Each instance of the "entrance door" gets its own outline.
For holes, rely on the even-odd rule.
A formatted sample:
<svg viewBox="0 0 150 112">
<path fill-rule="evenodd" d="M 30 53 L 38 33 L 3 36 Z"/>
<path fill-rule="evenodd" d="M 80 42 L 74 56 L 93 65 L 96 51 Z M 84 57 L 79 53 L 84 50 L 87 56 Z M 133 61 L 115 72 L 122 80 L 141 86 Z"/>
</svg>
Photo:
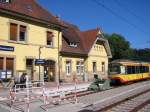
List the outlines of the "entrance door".
<svg viewBox="0 0 150 112">
<path fill-rule="evenodd" d="M 55 80 L 55 62 L 51 60 L 47 60 L 45 65 L 44 68 L 44 80 L 48 82 L 54 82 Z"/>
<path fill-rule="evenodd" d="M 26 67 L 27 73 L 31 80 L 34 80 L 34 69 L 33 65 L 34 59 L 26 59 Z"/>
</svg>

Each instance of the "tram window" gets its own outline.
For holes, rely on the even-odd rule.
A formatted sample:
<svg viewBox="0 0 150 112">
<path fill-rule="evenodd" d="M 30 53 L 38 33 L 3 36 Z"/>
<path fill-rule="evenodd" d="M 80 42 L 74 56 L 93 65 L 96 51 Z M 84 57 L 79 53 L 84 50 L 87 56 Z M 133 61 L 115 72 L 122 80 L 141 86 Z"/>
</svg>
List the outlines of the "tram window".
<svg viewBox="0 0 150 112">
<path fill-rule="evenodd" d="M 120 72 L 120 66 L 118 65 L 110 65 L 109 68 L 110 68 L 109 71 L 111 75 L 116 74 L 120 74 L 121 70 Z"/>
<path fill-rule="evenodd" d="M 143 66 L 143 73 L 146 73 L 146 66 Z"/>
<path fill-rule="evenodd" d="M 136 67 L 134 66 L 130 67 L 132 68 L 132 74 L 135 74 L 136 72 Z"/>
<path fill-rule="evenodd" d="M 132 74 L 132 67 L 131 66 L 127 66 L 127 74 Z"/>
<path fill-rule="evenodd" d="M 143 73 L 143 68 L 144 67 L 140 66 L 140 73 Z"/>
<path fill-rule="evenodd" d="M 146 66 L 140 66 L 140 73 L 145 73 L 146 71 Z"/>
<path fill-rule="evenodd" d="M 136 66 L 136 72 L 137 74 L 140 73 L 140 67 L 138 66 Z"/>
<path fill-rule="evenodd" d="M 145 71 L 146 73 L 149 72 L 149 69 L 147 65 L 145 68 Z"/>
</svg>

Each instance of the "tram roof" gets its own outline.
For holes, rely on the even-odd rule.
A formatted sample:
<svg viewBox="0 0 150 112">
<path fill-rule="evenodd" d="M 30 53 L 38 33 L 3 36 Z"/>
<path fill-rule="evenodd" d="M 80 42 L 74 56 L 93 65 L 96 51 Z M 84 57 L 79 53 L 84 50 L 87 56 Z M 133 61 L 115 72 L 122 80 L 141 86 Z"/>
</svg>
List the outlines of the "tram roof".
<svg viewBox="0 0 150 112">
<path fill-rule="evenodd" d="M 116 64 L 129 65 L 133 65 L 131 66 L 136 65 L 134 66 L 139 65 L 149 65 L 150 67 L 150 63 L 146 62 L 138 61 L 130 60 L 122 59 L 118 59 L 120 60 L 115 60 L 110 63 L 112 64 Z"/>
</svg>

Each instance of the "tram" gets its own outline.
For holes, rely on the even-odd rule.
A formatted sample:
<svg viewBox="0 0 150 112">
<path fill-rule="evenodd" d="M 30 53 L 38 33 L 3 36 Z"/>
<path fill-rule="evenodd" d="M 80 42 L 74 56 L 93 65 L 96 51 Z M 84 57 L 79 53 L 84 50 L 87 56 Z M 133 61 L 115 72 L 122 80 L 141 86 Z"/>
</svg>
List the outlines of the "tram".
<svg viewBox="0 0 150 112">
<path fill-rule="evenodd" d="M 137 81 L 146 79 L 150 79 L 150 63 L 137 61 L 127 60 L 114 60 L 116 61 L 112 61 L 109 66 L 109 77 L 111 81 L 111 83 L 116 84 L 121 83 L 125 83 Z"/>
</svg>

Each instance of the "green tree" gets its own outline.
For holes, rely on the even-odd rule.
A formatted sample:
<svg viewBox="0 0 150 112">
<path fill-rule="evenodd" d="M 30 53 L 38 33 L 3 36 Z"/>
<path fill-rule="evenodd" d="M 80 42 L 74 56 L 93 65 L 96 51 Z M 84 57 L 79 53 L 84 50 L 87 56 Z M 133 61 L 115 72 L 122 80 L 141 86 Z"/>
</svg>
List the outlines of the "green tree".
<svg viewBox="0 0 150 112">
<path fill-rule="evenodd" d="M 144 61 L 149 62 L 150 62 L 150 49 L 148 48 L 144 48 L 146 49 L 136 49 L 132 50 L 134 51 L 134 57 L 132 57 L 136 60 Z"/>
<path fill-rule="evenodd" d="M 119 59 L 131 59 L 133 56 L 134 55 L 133 52 L 132 48 L 130 48 L 130 42 L 128 41 L 122 36 L 118 34 L 115 34 L 115 33 L 111 35 L 107 34 L 105 34 L 105 38 L 107 38 L 109 42 L 113 58 L 112 59 L 112 60 Z"/>
</svg>

